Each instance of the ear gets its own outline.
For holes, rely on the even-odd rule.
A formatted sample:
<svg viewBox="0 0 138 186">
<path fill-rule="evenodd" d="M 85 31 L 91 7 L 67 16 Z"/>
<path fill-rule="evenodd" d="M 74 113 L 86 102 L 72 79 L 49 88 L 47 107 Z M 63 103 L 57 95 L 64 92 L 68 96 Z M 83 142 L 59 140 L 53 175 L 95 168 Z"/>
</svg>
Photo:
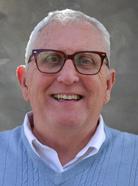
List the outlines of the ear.
<svg viewBox="0 0 138 186">
<path fill-rule="evenodd" d="M 26 82 L 26 69 L 25 65 L 21 65 L 17 67 L 16 71 L 16 75 L 21 89 L 23 97 L 27 102 L 28 100 L 28 88 Z"/>
<path fill-rule="evenodd" d="M 107 80 L 107 86 L 105 98 L 105 104 L 109 102 L 110 100 L 111 92 L 115 82 L 116 78 L 116 73 L 114 69 L 110 69 L 109 72 Z"/>
</svg>

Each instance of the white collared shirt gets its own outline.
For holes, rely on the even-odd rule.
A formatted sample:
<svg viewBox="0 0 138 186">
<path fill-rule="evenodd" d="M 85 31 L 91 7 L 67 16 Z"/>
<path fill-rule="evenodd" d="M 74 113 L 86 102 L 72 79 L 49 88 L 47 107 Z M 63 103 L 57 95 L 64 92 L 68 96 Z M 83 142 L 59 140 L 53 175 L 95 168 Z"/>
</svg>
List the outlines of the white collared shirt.
<svg viewBox="0 0 138 186">
<path fill-rule="evenodd" d="M 32 132 L 29 119 L 29 115 L 32 115 L 32 112 L 30 112 L 25 115 L 25 116 L 23 124 L 24 128 L 24 132 L 27 139 L 31 147 L 36 154 L 51 168 L 55 171 L 58 172 L 62 172 L 70 168 L 76 164 L 84 159 L 94 155 L 94 154 L 98 153 L 99 150 L 106 138 L 104 130 L 104 124 L 102 116 L 100 116 L 100 119 L 99 124 L 94 135 L 91 138 L 85 147 L 76 155 L 74 159 L 70 161 L 66 164 L 63 167 L 61 164 L 56 151 L 50 147 L 41 143 L 34 135 Z"/>
</svg>

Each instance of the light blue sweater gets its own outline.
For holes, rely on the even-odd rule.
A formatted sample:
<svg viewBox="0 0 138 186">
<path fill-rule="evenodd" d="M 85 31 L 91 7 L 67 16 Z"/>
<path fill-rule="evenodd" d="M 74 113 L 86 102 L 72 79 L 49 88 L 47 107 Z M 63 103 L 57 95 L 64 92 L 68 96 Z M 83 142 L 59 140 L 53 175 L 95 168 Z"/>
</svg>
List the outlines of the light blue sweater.
<svg viewBox="0 0 138 186">
<path fill-rule="evenodd" d="M 62 173 L 57 173 L 45 165 L 45 164 L 32 150 L 25 136 L 23 131 L 23 127 L 19 127 L 13 130 L 5 132 L 0 132 L 0 186 L 58 186 L 56 185 L 63 186 L 138 186 L 138 138 L 137 136 L 111 129 L 105 126 L 105 131 L 107 137 L 99 152 L 95 155 L 84 160 L 80 163 L 68 170 Z"/>
</svg>

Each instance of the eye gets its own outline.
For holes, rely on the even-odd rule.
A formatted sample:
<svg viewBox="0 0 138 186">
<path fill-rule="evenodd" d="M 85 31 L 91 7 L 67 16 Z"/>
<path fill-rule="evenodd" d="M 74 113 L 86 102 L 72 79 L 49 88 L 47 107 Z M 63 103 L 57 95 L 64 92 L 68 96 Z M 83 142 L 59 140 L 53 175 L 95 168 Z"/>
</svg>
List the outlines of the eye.
<svg viewBox="0 0 138 186">
<path fill-rule="evenodd" d="M 55 64 L 59 62 L 60 62 L 61 58 L 61 56 L 55 53 L 43 53 L 45 54 L 41 55 L 41 59 L 40 57 L 41 62 L 46 63 L 54 63 L 52 64 L 56 63 Z"/>
<path fill-rule="evenodd" d="M 94 62 L 93 59 L 87 56 L 81 56 L 79 59 L 79 63 L 85 65 L 90 65 Z"/>
<path fill-rule="evenodd" d="M 51 62 L 55 63 L 60 61 L 60 56 L 56 54 L 52 54 L 48 55 L 46 59 L 48 61 L 46 62 Z"/>
<path fill-rule="evenodd" d="M 58 53 L 51 51 L 47 51 L 39 53 L 38 57 L 37 61 L 38 59 L 38 65 L 43 66 L 45 66 L 47 68 L 51 68 L 61 66 L 64 60 L 61 54 L 59 53 Z"/>
<path fill-rule="evenodd" d="M 90 55 L 80 55 L 78 56 L 77 56 L 75 60 L 76 60 L 76 65 L 80 67 L 81 68 L 91 68 L 95 66 L 96 64 L 96 63 L 92 56 Z"/>
</svg>

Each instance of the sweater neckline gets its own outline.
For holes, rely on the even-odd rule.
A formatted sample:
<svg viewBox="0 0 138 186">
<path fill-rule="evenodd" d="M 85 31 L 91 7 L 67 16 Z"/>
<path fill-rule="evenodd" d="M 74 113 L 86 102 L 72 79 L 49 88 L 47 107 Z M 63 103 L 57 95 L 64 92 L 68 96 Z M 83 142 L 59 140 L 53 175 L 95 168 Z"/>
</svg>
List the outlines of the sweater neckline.
<svg viewBox="0 0 138 186">
<path fill-rule="evenodd" d="M 75 177 L 82 172 L 85 173 L 85 171 L 88 171 L 89 167 L 91 167 L 97 162 L 98 164 L 98 159 L 99 159 L 101 155 L 99 154 L 104 153 L 104 147 L 107 143 L 107 142 L 109 135 L 107 135 L 106 139 L 98 153 L 94 155 L 91 157 L 89 157 L 84 160 L 81 160 L 83 161 L 75 164 L 77 165 L 75 165 L 69 169 L 63 172 L 56 172 L 45 164 L 45 162 L 37 155 L 35 153 L 30 146 L 30 145 L 24 133 L 23 127 L 22 125 L 21 131 L 21 135 L 24 147 L 24 151 L 26 156 L 26 158 L 30 158 L 29 162 L 31 160 L 36 170 L 37 171 L 38 171 L 42 178 L 46 178 L 48 179 L 55 184 L 59 184 L 63 183 L 68 180 L 72 177 Z M 105 126 L 105 130 L 106 134 L 108 130 L 107 128 L 109 128 Z M 98 156 L 99 158 L 96 157 Z"/>
</svg>

